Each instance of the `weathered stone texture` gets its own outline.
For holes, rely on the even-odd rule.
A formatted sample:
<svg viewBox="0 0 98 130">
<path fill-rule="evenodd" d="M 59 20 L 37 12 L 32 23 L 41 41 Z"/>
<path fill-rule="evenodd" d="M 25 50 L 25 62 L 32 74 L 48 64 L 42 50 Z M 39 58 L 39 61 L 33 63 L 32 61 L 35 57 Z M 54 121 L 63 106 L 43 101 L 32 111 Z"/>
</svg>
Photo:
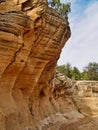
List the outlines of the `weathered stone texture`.
<svg viewBox="0 0 98 130">
<path fill-rule="evenodd" d="M 77 81 L 75 85 L 74 96 L 73 94 L 73 99 L 77 107 L 77 110 L 78 108 L 80 112 L 81 112 L 86 116 L 92 116 L 90 115 L 94 116 L 98 116 L 98 102 L 97 104 L 98 96 L 98 91 L 97 93 L 98 86 L 98 82 L 96 81 Z"/>
<path fill-rule="evenodd" d="M 1 109 L 0 116 L 0 121 L 3 116 L 0 126 L 2 130 L 28 130 L 38 129 L 40 123 L 43 119 L 51 114 L 56 114 L 57 111 L 64 111 L 64 106 L 60 107 L 58 103 L 52 95 L 51 84 L 51 80 L 53 79 L 55 72 L 55 67 L 60 54 L 62 48 L 70 36 L 70 29 L 67 23 L 54 9 L 48 8 L 45 0 L 41 1 L 42 0 L 26 0 L 28 1 L 23 0 L 21 1 L 8 0 L 4 1 L 1 1 L 0 6 L 0 111 Z"/>
</svg>

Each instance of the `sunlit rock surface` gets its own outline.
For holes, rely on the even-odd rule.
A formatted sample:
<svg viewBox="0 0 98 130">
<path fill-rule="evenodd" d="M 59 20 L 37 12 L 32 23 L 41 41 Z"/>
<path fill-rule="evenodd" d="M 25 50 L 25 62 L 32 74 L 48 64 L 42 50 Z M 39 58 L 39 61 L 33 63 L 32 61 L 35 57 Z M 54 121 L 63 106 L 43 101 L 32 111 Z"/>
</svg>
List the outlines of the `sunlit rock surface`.
<svg viewBox="0 0 98 130">
<path fill-rule="evenodd" d="M 52 92 L 52 84 L 51 82 L 54 77 L 56 64 L 61 52 L 63 46 L 70 36 L 70 29 L 67 23 L 67 21 L 62 18 L 59 13 L 54 10 L 55 9 L 48 8 L 46 0 L 1 0 L 0 3 L 0 129 L 9 130 L 31 130 L 40 128 L 40 122 L 49 116 L 56 113 L 60 111 L 59 108 L 63 110 L 56 100 L 54 98 Z"/>
<path fill-rule="evenodd" d="M 98 97 L 98 90 L 97 92 L 98 88 L 98 82 L 96 81 L 77 81 L 75 85 L 73 97 L 75 103 L 80 112 L 81 112 L 86 116 L 97 116 L 98 114 L 98 101 L 97 103 Z"/>
</svg>

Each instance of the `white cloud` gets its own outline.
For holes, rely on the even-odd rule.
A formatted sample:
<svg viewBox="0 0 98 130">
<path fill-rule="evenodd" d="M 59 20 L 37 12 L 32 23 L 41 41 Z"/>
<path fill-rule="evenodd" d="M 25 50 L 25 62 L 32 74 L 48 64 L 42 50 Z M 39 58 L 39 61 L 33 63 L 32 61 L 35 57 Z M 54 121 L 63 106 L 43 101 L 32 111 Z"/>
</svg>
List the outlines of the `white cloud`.
<svg viewBox="0 0 98 130">
<path fill-rule="evenodd" d="M 98 12 L 97 14 L 98 8 L 98 1 L 96 1 L 89 4 L 89 5 L 79 17 L 77 21 L 76 20 L 75 18 L 77 14 L 69 21 L 74 23 L 71 23 L 72 36 L 71 37 L 67 44 L 65 46 L 63 50 L 63 52 L 59 61 L 59 64 L 67 64 L 65 63 L 69 62 L 74 66 L 76 66 L 80 69 L 86 65 L 87 65 L 88 62 L 94 62 L 92 61 L 98 62 Z"/>
</svg>

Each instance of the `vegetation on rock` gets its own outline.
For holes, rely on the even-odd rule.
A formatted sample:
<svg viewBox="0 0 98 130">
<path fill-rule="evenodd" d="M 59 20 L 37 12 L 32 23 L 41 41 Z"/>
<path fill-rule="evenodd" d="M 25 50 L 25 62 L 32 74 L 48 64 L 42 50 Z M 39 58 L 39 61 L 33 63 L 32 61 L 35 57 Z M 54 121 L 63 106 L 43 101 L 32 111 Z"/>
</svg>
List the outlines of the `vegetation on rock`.
<svg viewBox="0 0 98 130">
<path fill-rule="evenodd" d="M 68 20 L 68 15 L 70 11 L 71 13 L 71 3 L 68 3 L 64 4 L 66 3 L 61 3 L 61 1 L 59 0 L 52 0 L 50 3 L 51 7 L 52 7 L 58 11 L 64 18 Z"/>
</svg>

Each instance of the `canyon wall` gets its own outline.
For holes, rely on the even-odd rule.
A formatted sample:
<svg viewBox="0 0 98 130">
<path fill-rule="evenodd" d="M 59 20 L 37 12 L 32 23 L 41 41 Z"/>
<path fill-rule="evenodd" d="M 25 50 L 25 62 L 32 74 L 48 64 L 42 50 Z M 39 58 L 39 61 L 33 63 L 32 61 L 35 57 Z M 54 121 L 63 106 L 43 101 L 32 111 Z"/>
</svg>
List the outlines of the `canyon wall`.
<svg viewBox="0 0 98 130">
<path fill-rule="evenodd" d="M 54 114 L 60 111 L 61 108 L 55 100 L 52 93 L 53 91 L 52 81 L 54 77 L 56 64 L 61 52 L 63 46 L 70 36 L 70 29 L 68 24 L 66 20 L 62 18 L 58 12 L 51 8 L 47 7 L 47 1 L 45 0 L 0 0 L 0 121 L 0 129 L 5 130 L 28 130 L 41 129 L 40 122 L 46 118 L 50 115 Z"/>
</svg>

